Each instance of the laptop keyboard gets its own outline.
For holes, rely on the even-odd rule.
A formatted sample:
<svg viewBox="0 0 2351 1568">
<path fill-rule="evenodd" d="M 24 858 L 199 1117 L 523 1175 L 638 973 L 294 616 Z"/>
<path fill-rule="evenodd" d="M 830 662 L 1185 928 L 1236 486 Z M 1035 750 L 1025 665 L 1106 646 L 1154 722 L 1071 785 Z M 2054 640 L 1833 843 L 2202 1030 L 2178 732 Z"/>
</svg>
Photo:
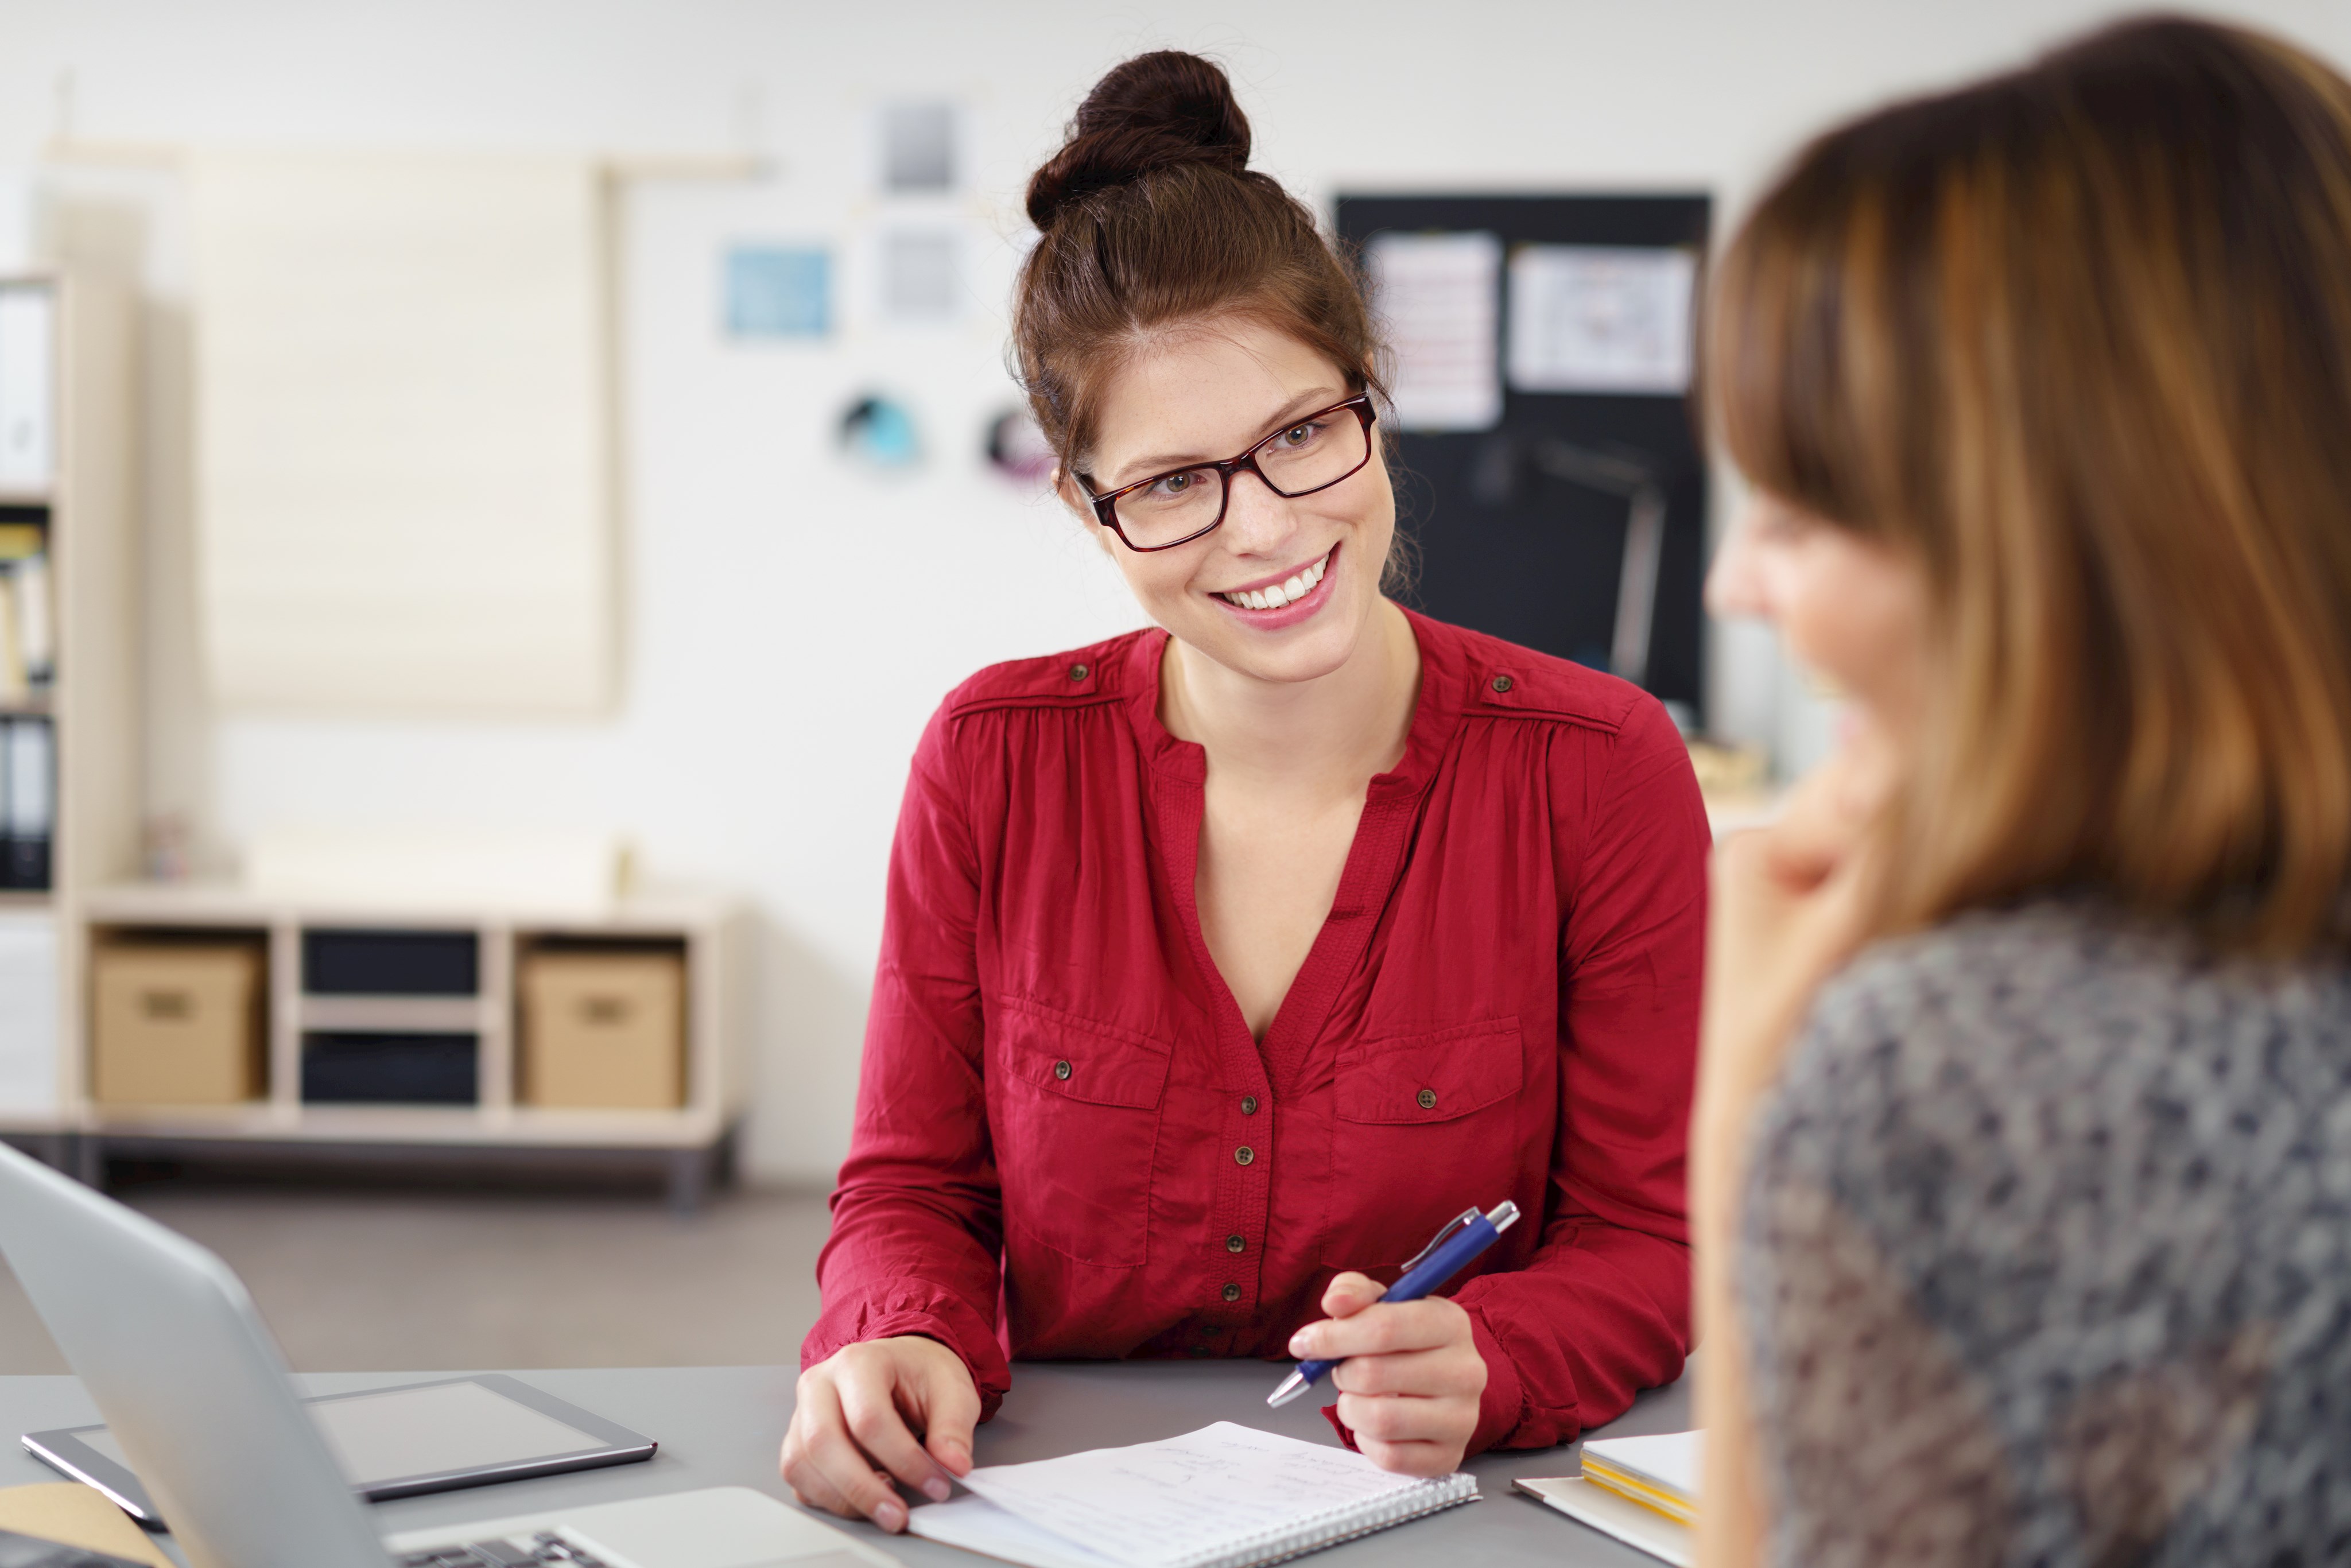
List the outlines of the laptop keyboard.
<svg viewBox="0 0 2351 1568">
<path fill-rule="evenodd" d="M 568 1564 L 581 1568 L 610 1568 L 602 1560 L 551 1531 L 541 1531 L 526 1538 L 500 1538 L 434 1549 L 399 1558 L 400 1568 L 517 1568 L 521 1565 Z"/>
</svg>

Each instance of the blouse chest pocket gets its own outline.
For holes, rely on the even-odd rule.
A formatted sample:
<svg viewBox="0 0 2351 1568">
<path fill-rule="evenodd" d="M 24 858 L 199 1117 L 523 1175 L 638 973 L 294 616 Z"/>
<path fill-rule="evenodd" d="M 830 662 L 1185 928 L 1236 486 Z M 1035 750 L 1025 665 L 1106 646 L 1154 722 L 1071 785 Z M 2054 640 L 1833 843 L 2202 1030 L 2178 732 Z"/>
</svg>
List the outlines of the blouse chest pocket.
<svg viewBox="0 0 2351 1568">
<path fill-rule="evenodd" d="M 1430 1033 L 1362 1040 L 1341 1048 L 1336 1067 L 1332 1200 L 1322 1261 L 1332 1267 L 1360 1269 L 1403 1261 L 1374 1254 L 1400 1230 L 1421 1239 L 1468 1207 L 1490 1207 L 1508 1195 L 1521 1165 L 1520 1145 L 1527 1127 L 1524 1050 L 1515 1017 L 1481 1021 Z"/>
<path fill-rule="evenodd" d="M 1168 1042 L 1079 1019 L 1036 1003 L 1008 999 L 998 1015 L 991 1043 L 991 1123 L 1007 1228 L 1081 1263 L 1130 1268 L 1146 1260 L 1150 1196 L 1160 1112 L 1173 1051 Z"/>
</svg>

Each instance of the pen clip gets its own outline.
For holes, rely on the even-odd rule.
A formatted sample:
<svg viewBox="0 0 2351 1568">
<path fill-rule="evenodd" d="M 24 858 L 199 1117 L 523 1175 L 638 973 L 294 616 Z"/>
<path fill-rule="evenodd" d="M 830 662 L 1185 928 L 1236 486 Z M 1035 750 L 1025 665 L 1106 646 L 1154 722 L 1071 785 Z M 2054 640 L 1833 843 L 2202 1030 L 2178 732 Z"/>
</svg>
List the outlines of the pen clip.
<svg viewBox="0 0 2351 1568">
<path fill-rule="evenodd" d="M 1407 1273 L 1426 1260 L 1458 1231 L 1474 1221 L 1483 1218 L 1481 1211 L 1473 1207 L 1446 1223 L 1420 1252 L 1401 1266 L 1401 1270 Z"/>
</svg>

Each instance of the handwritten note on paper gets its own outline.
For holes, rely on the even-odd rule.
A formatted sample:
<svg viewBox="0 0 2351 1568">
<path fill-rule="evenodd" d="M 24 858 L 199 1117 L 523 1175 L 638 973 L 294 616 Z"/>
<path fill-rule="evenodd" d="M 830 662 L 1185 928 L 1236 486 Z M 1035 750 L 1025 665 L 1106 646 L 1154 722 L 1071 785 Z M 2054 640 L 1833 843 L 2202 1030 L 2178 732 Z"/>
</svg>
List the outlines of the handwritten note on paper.
<svg viewBox="0 0 2351 1568">
<path fill-rule="evenodd" d="M 1384 1471 L 1362 1456 L 1225 1422 L 1183 1437 L 1129 1448 L 1102 1449 L 1028 1464 L 982 1468 L 964 1479 L 969 1490 L 1013 1514 L 1133 1568 L 1177 1563 L 1249 1534 L 1293 1526 L 1312 1515 L 1437 1484 Z"/>
</svg>

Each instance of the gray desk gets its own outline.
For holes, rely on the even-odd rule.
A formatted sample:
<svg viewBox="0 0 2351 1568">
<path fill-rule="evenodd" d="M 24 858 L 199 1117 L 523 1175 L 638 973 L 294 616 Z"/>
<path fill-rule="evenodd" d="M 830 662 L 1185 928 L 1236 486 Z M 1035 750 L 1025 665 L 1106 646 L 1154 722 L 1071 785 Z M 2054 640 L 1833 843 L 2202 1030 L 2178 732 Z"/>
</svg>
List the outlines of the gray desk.
<svg viewBox="0 0 2351 1568">
<path fill-rule="evenodd" d="M 783 1367 L 523 1371 L 515 1375 L 658 1439 L 661 1452 L 645 1463 L 380 1504 L 373 1511 L 385 1532 L 539 1510 L 570 1501 L 604 1500 L 719 1485 L 743 1485 L 787 1496 L 777 1474 L 778 1448 L 792 1406 L 794 1374 Z M 1012 1392 L 995 1420 L 978 1429 L 977 1458 L 982 1465 L 1047 1458 L 1080 1449 L 1154 1440 L 1227 1419 L 1323 1442 L 1332 1431 L 1309 1398 L 1275 1412 L 1263 1403 L 1281 1369 L 1258 1362 L 1017 1364 Z M 1541 1563 L 1550 1568 L 1656 1568 L 1654 1562 L 1510 1489 L 1512 1476 L 1574 1473 L 1573 1448 L 1489 1454 L 1469 1461 L 1485 1500 L 1335 1548 L 1312 1559 L 1332 1568 L 1425 1563 L 1442 1558 L 1480 1564 Z M 90 1423 L 100 1418 L 75 1379 L 63 1376 L 0 1376 L 0 1486 L 59 1479 L 16 1443 L 24 1431 Z M 1690 1424 L 1687 1382 L 1646 1395 L 1604 1436 L 1686 1430 Z M 891 1538 L 865 1524 L 850 1525 L 915 1568 L 977 1568 L 992 1561 L 911 1537 Z M 438 1374 L 322 1374 L 301 1379 L 312 1393 L 331 1393 L 424 1380 Z"/>
</svg>

